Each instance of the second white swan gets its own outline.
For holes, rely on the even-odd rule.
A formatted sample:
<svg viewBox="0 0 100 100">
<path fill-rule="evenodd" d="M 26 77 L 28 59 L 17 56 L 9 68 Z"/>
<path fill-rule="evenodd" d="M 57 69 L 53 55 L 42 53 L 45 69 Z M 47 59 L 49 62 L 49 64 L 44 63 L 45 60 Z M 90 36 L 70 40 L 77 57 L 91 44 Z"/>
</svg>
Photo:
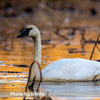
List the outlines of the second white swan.
<svg viewBox="0 0 100 100">
<path fill-rule="evenodd" d="M 0 65 L 1 64 L 5 61 L 0 61 Z"/>
</svg>

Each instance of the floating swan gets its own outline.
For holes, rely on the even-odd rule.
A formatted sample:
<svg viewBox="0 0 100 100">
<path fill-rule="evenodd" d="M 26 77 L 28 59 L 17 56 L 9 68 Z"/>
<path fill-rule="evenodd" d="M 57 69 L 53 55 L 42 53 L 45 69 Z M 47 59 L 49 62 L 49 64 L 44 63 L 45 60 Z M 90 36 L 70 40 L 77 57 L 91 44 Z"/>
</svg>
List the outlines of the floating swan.
<svg viewBox="0 0 100 100">
<path fill-rule="evenodd" d="M 96 80 L 100 79 L 100 62 L 95 61 L 91 60 L 89 60 L 78 58 L 74 58 L 76 59 L 62 59 L 54 62 L 45 67 L 42 71 L 42 80 L 45 81 L 88 81 L 96 79 Z M 16 37 L 20 38 L 18 37 L 28 36 L 33 38 L 34 42 L 35 51 L 34 56 L 34 61 L 37 61 L 41 66 L 41 38 L 40 33 L 38 29 L 35 25 L 30 25 L 28 26 L 27 26 L 25 30 L 20 34 Z M 36 62 L 31 65 L 32 66 L 30 76 L 30 81 L 32 81 L 35 76 L 38 81 L 39 77 L 39 69 L 36 63 Z"/>
</svg>

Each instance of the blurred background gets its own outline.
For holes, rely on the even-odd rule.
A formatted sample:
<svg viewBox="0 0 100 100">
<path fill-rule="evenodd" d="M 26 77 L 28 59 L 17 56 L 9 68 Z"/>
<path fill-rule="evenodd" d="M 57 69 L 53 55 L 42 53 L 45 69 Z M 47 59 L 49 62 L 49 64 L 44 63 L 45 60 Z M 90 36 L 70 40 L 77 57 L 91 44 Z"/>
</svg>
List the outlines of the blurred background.
<svg viewBox="0 0 100 100">
<path fill-rule="evenodd" d="M 34 47 L 32 39 L 27 37 L 25 38 L 17 39 L 16 37 L 20 32 L 24 30 L 27 25 L 32 24 L 36 25 L 39 29 L 41 33 L 42 43 L 42 64 L 41 69 L 42 69 L 47 65 L 54 61 L 65 58 L 81 58 L 90 59 L 90 56 L 95 42 L 100 31 L 100 0 L 0 0 L 0 61 L 5 61 L 5 64 L 0 65 L 0 92 L 4 91 L 24 91 L 25 84 L 22 82 L 26 82 L 28 74 L 28 66 L 32 63 L 34 55 Z M 98 49 L 96 47 L 93 57 L 94 60 L 99 60 L 100 58 L 100 53 Z M 98 47 L 99 49 L 99 45 L 100 41 L 98 41 Z"/>
<path fill-rule="evenodd" d="M 54 48 L 57 45 L 61 44 L 68 45 L 74 45 L 74 43 L 81 43 L 81 46 L 83 50 L 84 48 L 84 43 L 94 43 L 97 37 L 98 31 L 99 33 L 100 21 L 100 0 L 54 0 L 0 0 L 0 50 L 2 51 L 6 51 L 4 50 L 10 51 L 14 49 L 14 43 L 17 43 L 22 41 L 25 39 L 17 39 L 16 41 L 16 37 L 27 25 L 32 24 L 36 25 L 39 29 L 41 33 L 42 39 L 42 44 L 52 44 Z M 68 52 L 73 52 L 74 50 L 77 54 L 78 51 L 75 51 L 75 48 L 73 48 Z M 27 42 L 32 42 L 30 39 L 26 39 L 26 37 L 24 42 L 27 40 Z M 0 56 L 0 60 L 4 60 L 1 58 Z M 20 42 L 19 45 L 21 44 Z M 19 46 L 18 49 L 20 48 Z"/>
</svg>

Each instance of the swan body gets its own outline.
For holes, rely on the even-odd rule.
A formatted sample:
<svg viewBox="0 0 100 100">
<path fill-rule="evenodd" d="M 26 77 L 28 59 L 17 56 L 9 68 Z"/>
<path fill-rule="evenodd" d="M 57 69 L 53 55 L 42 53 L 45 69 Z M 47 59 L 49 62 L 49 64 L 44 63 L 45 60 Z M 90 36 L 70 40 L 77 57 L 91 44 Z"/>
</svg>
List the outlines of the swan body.
<svg viewBox="0 0 100 100">
<path fill-rule="evenodd" d="M 95 80 L 93 79 L 99 80 L 100 78 L 100 62 L 89 60 L 87 60 L 79 58 L 74 58 L 76 59 L 62 59 L 54 62 L 45 67 L 41 72 L 42 72 L 42 81 L 86 81 Z M 25 30 L 19 35 L 18 36 L 18 37 L 29 36 L 33 38 L 34 42 L 34 61 L 37 61 L 41 66 L 41 38 L 40 33 L 38 29 L 35 25 L 31 25 L 27 26 Z M 34 63 L 30 66 L 32 66 L 30 74 L 30 81 L 32 81 L 36 76 L 36 80 L 39 80 L 39 69 L 36 63 Z"/>
<path fill-rule="evenodd" d="M 76 59 L 62 59 L 54 62 L 45 67 L 42 71 L 42 75 L 43 81 L 86 81 L 93 80 L 96 75 L 98 77 L 95 77 L 100 79 L 100 63 L 96 61 L 87 60 L 79 58 L 74 58 Z"/>
</svg>

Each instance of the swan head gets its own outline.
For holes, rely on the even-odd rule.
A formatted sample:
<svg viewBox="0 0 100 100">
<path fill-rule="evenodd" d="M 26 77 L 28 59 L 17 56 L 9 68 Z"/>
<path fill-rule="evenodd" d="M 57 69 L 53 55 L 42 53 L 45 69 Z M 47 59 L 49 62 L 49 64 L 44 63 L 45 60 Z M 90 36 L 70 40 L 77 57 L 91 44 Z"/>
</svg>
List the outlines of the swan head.
<svg viewBox="0 0 100 100">
<path fill-rule="evenodd" d="M 25 28 L 26 29 L 22 31 L 17 37 L 18 38 L 27 36 L 32 37 L 37 37 L 40 33 L 38 29 L 35 25 L 29 25 Z"/>
</svg>

